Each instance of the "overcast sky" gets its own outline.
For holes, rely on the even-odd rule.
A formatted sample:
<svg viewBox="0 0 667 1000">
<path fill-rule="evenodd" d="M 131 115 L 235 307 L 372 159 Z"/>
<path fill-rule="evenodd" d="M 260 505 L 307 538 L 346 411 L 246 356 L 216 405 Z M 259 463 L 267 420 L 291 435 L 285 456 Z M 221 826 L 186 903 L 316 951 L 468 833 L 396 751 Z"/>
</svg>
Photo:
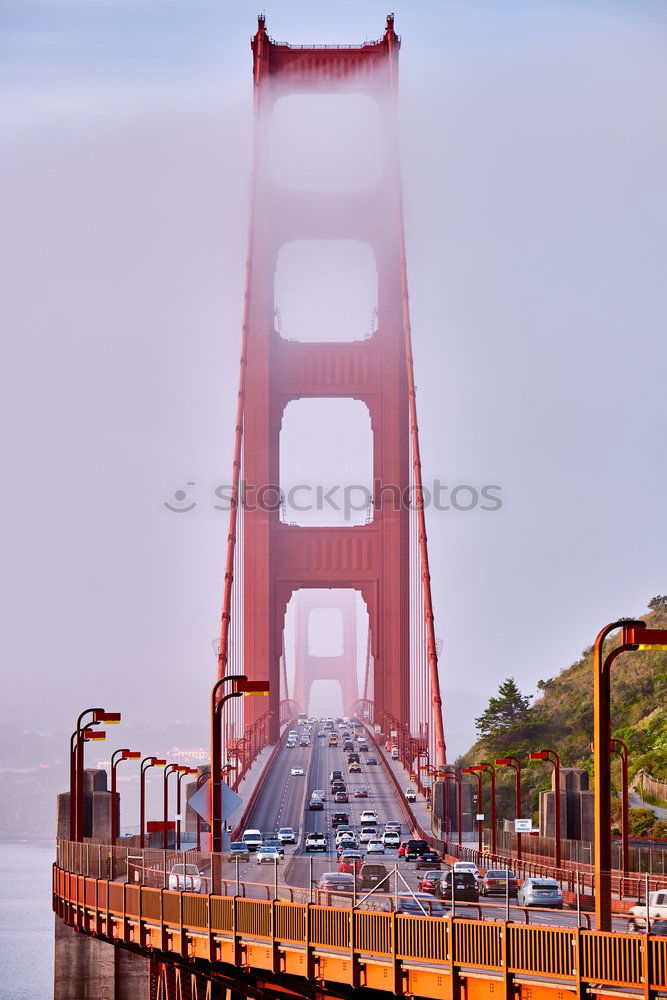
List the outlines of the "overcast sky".
<svg viewBox="0 0 667 1000">
<path fill-rule="evenodd" d="M 242 306 L 251 116 L 251 36 L 256 26 L 255 4 L 205 0 L 5 0 L 2 6 L 2 345 L 1 386 L 3 574 L 2 692 L 0 719 L 65 729 L 85 704 L 204 723 L 222 591 L 226 520 L 214 507 L 213 488 L 230 477 Z M 474 737 L 474 720 L 504 677 L 513 674 L 526 692 L 578 657 L 600 626 L 618 615 L 641 613 L 651 596 L 667 591 L 665 417 L 667 282 L 667 8 L 660 2 L 411 0 L 395 10 L 401 48 L 402 154 L 415 363 L 425 477 L 448 484 L 501 485 L 502 511 L 429 512 L 430 548 L 450 755 L 463 751 Z M 354 43 L 382 35 L 387 5 L 365 0 L 332 4 L 278 0 L 266 9 L 270 34 L 293 42 Z M 162 505 L 183 488 L 198 504 L 189 514 L 170 514 Z"/>
</svg>

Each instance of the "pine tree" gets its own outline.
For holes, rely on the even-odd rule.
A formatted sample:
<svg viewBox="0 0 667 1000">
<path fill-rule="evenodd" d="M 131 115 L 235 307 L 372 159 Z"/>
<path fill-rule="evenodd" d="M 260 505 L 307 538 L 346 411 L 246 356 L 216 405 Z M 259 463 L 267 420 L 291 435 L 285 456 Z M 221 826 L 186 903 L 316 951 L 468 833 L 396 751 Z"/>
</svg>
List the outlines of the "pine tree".
<svg viewBox="0 0 667 1000">
<path fill-rule="evenodd" d="M 523 695 L 513 678 L 507 678 L 499 687 L 498 696 L 490 698 L 488 707 L 475 722 L 480 738 L 487 739 L 496 737 L 506 733 L 527 718 L 530 696 Z"/>
</svg>

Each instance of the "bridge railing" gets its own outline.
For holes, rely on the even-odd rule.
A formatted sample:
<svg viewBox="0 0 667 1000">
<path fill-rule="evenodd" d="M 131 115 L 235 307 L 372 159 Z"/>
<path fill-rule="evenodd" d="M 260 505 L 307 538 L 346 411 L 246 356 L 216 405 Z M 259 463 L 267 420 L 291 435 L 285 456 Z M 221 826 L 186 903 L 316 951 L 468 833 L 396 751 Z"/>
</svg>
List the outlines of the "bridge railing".
<svg viewBox="0 0 667 1000">
<path fill-rule="evenodd" d="M 319 951 L 369 964 L 393 963 L 399 972 L 404 962 L 458 977 L 471 969 L 508 978 L 524 975 L 540 976 L 540 987 L 576 989 L 591 983 L 633 990 L 648 1000 L 667 987 L 667 939 L 663 937 L 598 932 L 575 928 L 519 925 L 504 921 L 481 921 L 449 916 L 440 919 L 396 913 L 359 911 L 314 903 L 248 899 L 153 888 L 75 874 L 53 866 L 53 907 L 63 920 L 81 931 L 115 942 L 129 941 L 147 949 L 158 939 L 184 959 L 199 958 L 203 931 L 210 962 L 218 960 L 226 940 L 247 949 L 254 942 L 271 944 L 273 954 L 296 948 L 306 954 L 300 975 L 306 975 L 311 956 Z M 410 992 L 399 974 L 388 988 L 394 993 Z M 347 976 L 345 962 L 329 967 L 328 977 Z"/>
</svg>

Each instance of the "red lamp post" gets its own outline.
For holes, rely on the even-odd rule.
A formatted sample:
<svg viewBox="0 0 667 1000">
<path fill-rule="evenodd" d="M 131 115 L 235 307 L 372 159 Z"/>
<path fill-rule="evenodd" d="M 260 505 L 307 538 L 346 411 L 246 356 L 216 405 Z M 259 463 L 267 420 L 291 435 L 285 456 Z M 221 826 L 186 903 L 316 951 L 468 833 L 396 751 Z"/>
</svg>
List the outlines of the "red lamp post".
<svg viewBox="0 0 667 1000">
<path fill-rule="evenodd" d="M 521 762 L 517 757 L 511 756 L 495 759 L 496 767 L 506 766 L 511 768 L 515 771 L 516 789 L 516 818 L 521 820 L 522 816 L 521 781 Z M 517 831 L 517 848 L 516 852 L 517 860 L 521 860 L 522 854 L 522 848 L 521 833 Z"/>
<path fill-rule="evenodd" d="M 185 775 L 197 775 L 197 769 L 190 767 L 179 768 L 177 779 L 177 792 L 176 815 L 176 844 L 177 850 L 181 850 L 181 784 L 182 780 Z"/>
<path fill-rule="evenodd" d="M 560 804 L 560 761 L 559 756 L 554 750 L 544 750 L 537 752 L 531 752 L 529 756 L 531 760 L 542 760 L 551 763 L 553 767 L 554 779 L 554 790 L 555 798 L 554 809 L 555 831 L 555 867 L 560 869 L 561 863 L 561 827 Z"/>
<path fill-rule="evenodd" d="M 648 629 L 643 621 L 631 619 L 620 619 L 605 626 L 597 636 L 594 648 L 594 736 L 593 740 L 594 760 L 595 829 L 595 872 L 596 930 L 611 931 L 611 811 L 610 807 L 611 775 L 610 748 L 611 734 L 610 701 L 611 665 L 618 655 L 626 651 L 667 650 L 667 629 Z M 605 639 L 617 628 L 622 628 L 621 641 L 607 656 L 603 656 Z"/>
<path fill-rule="evenodd" d="M 118 724 L 121 719 L 120 713 L 108 712 L 101 708 L 89 708 L 80 713 L 71 742 L 70 779 L 70 833 L 74 835 L 73 840 L 82 841 L 84 837 L 84 782 L 83 778 L 84 764 L 84 752 L 83 743 L 92 740 L 104 740 L 107 735 L 93 735 L 92 727 L 101 724 Z M 93 718 L 85 723 L 85 727 L 89 734 L 85 739 L 79 738 L 84 726 L 84 717 L 91 713 Z M 74 820 L 72 824 L 72 811 Z"/>
<path fill-rule="evenodd" d="M 210 777 L 210 770 L 206 770 L 202 771 L 197 780 L 196 785 L 198 791 L 202 786 Z M 201 851 L 201 817 L 198 811 L 197 814 L 197 851 Z"/>
<path fill-rule="evenodd" d="M 150 756 L 145 758 L 141 761 L 140 770 L 140 847 L 145 848 L 145 775 L 147 770 L 151 767 L 155 766 L 160 767 L 166 767 L 167 761 L 154 756 Z"/>
<path fill-rule="evenodd" d="M 111 757 L 111 844 L 115 846 L 118 832 L 117 827 L 116 788 L 116 767 L 121 760 L 141 760 L 141 753 L 137 751 L 132 751 L 127 748 L 115 750 Z"/>
<path fill-rule="evenodd" d="M 166 851 L 168 847 L 168 779 L 171 774 L 182 772 L 186 767 L 173 763 L 167 764 L 163 773 L 163 847 Z"/>
<path fill-rule="evenodd" d="M 457 790 L 457 815 L 458 837 L 458 846 L 462 847 L 462 778 L 452 770 L 446 770 L 441 774 L 446 786 L 445 792 L 447 807 L 447 817 L 449 812 L 449 792 L 448 783 L 451 779 L 455 782 Z"/>
<path fill-rule="evenodd" d="M 621 739 L 612 738 L 610 742 L 610 753 L 619 757 L 621 762 L 622 782 L 622 869 L 624 878 L 628 875 L 629 869 L 629 791 L 628 768 L 628 747 Z"/>
<path fill-rule="evenodd" d="M 491 763 L 487 761 L 462 769 L 462 773 L 476 773 L 478 778 L 478 815 L 482 815 L 481 811 L 482 807 L 482 776 L 485 772 L 490 775 L 491 797 L 491 852 L 494 856 L 496 852 L 496 795 L 495 768 Z M 483 847 L 483 820 L 478 820 L 478 830 L 479 852 L 482 853 Z"/>
</svg>

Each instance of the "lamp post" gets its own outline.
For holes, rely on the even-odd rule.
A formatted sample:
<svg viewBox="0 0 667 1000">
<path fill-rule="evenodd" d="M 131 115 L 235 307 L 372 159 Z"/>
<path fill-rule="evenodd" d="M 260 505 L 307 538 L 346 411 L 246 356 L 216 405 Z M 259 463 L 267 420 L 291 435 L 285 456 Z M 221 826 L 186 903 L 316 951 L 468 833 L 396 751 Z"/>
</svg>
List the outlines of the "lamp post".
<svg viewBox="0 0 667 1000">
<path fill-rule="evenodd" d="M 512 768 L 515 773 L 516 803 L 516 818 L 521 820 L 522 816 L 521 781 L 521 760 L 511 755 L 503 758 L 499 758 L 495 760 L 496 767 L 506 766 Z M 516 834 L 517 841 L 516 857 L 519 862 L 522 856 L 522 847 L 521 834 L 518 830 Z"/>
<path fill-rule="evenodd" d="M 610 753 L 618 756 L 621 761 L 622 783 L 622 868 L 624 879 L 628 875 L 629 869 L 629 792 L 628 769 L 628 747 L 621 739 L 612 738 L 610 742 Z"/>
<path fill-rule="evenodd" d="M 202 786 L 210 777 L 210 770 L 206 769 L 199 774 L 196 785 L 198 791 Z M 196 815 L 197 833 L 197 851 L 201 851 L 201 817 L 198 811 Z"/>
<path fill-rule="evenodd" d="M 491 798 L 491 852 L 494 856 L 496 852 L 496 795 L 495 768 L 490 762 L 485 761 L 467 768 L 462 769 L 462 773 L 476 773 L 478 777 L 478 815 L 482 815 L 481 811 L 482 805 L 482 776 L 485 772 L 490 775 Z M 478 820 L 478 825 L 479 850 L 482 854 L 483 840 L 483 820 Z"/>
<path fill-rule="evenodd" d="M 167 764 L 163 773 L 163 847 L 166 851 L 168 847 L 168 779 L 171 774 L 181 772 L 185 767 L 174 763 Z"/>
<path fill-rule="evenodd" d="M 219 853 L 222 849 L 222 804 L 221 753 L 222 711 L 226 702 L 234 697 L 269 695 L 269 681 L 249 681 L 246 675 L 228 674 L 219 679 L 213 686 L 211 693 L 210 715 L 211 733 L 211 776 L 209 793 L 210 799 L 211 853 Z M 220 688 L 230 680 L 233 684 L 233 690 L 220 698 Z"/>
<path fill-rule="evenodd" d="M 560 798 L 560 761 L 559 756 L 554 750 L 542 750 L 538 752 L 531 752 L 529 756 L 531 760 L 542 760 L 551 763 L 553 767 L 555 804 L 554 802 L 555 844 L 554 859 L 556 869 L 560 868 L 561 864 L 561 821 Z"/>
<path fill-rule="evenodd" d="M 143 849 L 145 845 L 145 776 L 147 769 L 154 766 L 161 767 L 166 767 L 167 761 L 154 756 L 148 756 L 141 761 L 140 770 L 140 847 Z"/>
<path fill-rule="evenodd" d="M 111 844 L 115 846 L 118 832 L 117 827 L 116 786 L 116 768 L 118 763 L 122 760 L 141 760 L 141 753 L 137 751 L 132 751 L 127 748 L 115 750 L 112 754 L 111 759 Z"/>
<path fill-rule="evenodd" d="M 482 806 L 482 776 L 481 769 L 477 767 L 467 767 L 462 769 L 462 774 L 475 774 L 478 782 L 477 809 L 478 843 L 478 852 L 481 856 L 483 849 L 483 819 L 478 818 L 482 816 L 481 810 Z"/>
<path fill-rule="evenodd" d="M 611 930 L 611 875 L 610 754 L 609 750 L 611 737 L 610 704 L 610 668 L 616 657 L 625 651 L 667 650 L 667 629 L 648 629 L 643 621 L 632 619 L 620 619 L 605 626 L 597 636 L 594 649 L 594 736 L 595 856 L 595 876 L 596 930 Z M 604 643 L 609 634 L 618 628 L 622 629 L 621 642 L 604 658 Z"/>
<path fill-rule="evenodd" d="M 121 723 L 121 713 L 107 712 L 102 708 L 88 708 L 80 713 L 73 736 L 73 775 L 72 771 L 72 760 L 70 766 L 70 779 L 74 786 L 74 822 L 72 832 L 76 841 L 82 841 L 84 837 L 84 782 L 83 778 L 84 764 L 84 741 L 105 739 L 105 735 L 89 735 L 85 740 L 81 739 L 79 735 L 84 727 L 84 717 L 91 713 L 93 718 L 85 723 L 85 728 L 93 732 L 92 727 L 103 723 L 109 725 Z M 72 797 L 70 803 L 70 813 L 72 813 Z"/>
<path fill-rule="evenodd" d="M 177 781 L 177 792 L 176 815 L 176 846 L 177 850 L 181 850 L 181 784 L 182 780 L 185 775 L 197 775 L 197 769 L 190 767 L 184 767 L 178 770 Z"/>
<path fill-rule="evenodd" d="M 455 782 L 457 790 L 457 815 L 458 837 L 458 846 L 462 847 L 462 778 L 452 770 L 446 770 L 441 773 L 446 785 L 445 790 L 447 801 L 447 814 L 449 811 L 449 794 L 448 783 L 451 779 Z"/>
</svg>

